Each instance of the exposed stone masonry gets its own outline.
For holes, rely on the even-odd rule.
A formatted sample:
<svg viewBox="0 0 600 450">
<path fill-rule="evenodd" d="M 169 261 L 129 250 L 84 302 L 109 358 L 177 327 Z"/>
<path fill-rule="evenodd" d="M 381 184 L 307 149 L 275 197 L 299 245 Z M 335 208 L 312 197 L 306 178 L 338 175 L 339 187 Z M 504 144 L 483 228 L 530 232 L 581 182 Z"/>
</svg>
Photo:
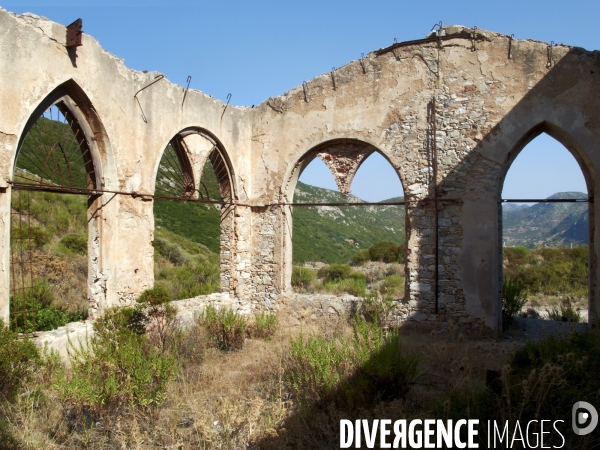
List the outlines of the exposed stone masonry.
<svg viewBox="0 0 600 450">
<path fill-rule="evenodd" d="M 401 306 L 400 320 L 435 321 L 457 320 L 467 327 L 484 323 L 493 330 L 500 330 L 501 218 L 499 204 L 504 174 L 523 146 L 542 131 L 561 141 L 580 163 L 593 198 L 597 195 L 600 170 L 600 53 L 562 45 L 553 47 L 550 62 L 547 42 L 512 40 L 512 58 L 508 58 L 509 36 L 478 30 L 476 43 L 459 33 L 472 30 L 454 26 L 442 28 L 443 41 L 415 43 L 368 54 L 365 58 L 318 77 L 282 95 L 270 98 L 255 108 L 227 106 L 202 92 L 190 90 L 182 107 L 183 88 L 163 79 L 143 91 L 136 102 L 133 95 L 156 79 L 157 73 L 141 73 L 127 68 L 121 60 L 103 50 L 95 39 L 85 34 L 74 65 L 65 48 L 65 28 L 40 17 L 16 15 L 0 10 L 0 179 L 0 235 L 0 317 L 8 317 L 10 186 L 18 144 L 35 109 L 62 98 L 74 103 L 89 132 L 98 187 L 136 195 L 103 194 L 93 201 L 103 208 L 90 223 L 89 294 L 93 315 L 99 315 L 108 306 L 129 303 L 153 283 L 153 234 L 152 197 L 157 168 L 166 143 L 183 132 L 195 178 L 215 142 L 227 157 L 226 163 L 233 178 L 232 202 L 222 223 L 221 290 L 245 310 L 282 307 L 290 299 L 292 208 L 284 204 L 291 201 L 299 174 L 315 155 L 325 161 L 332 171 L 341 192 L 348 192 L 353 176 L 363 160 L 374 150 L 382 154 L 398 172 L 407 198 L 406 230 L 407 236 L 406 297 Z M 592 322 L 600 312 L 597 286 L 600 274 L 596 259 L 600 237 L 594 225 L 596 203 L 590 204 L 590 314 Z M 438 218 L 439 294 L 435 300 L 435 214 Z M 433 180 L 433 154 L 437 152 L 437 180 Z M 437 193 L 438 211 L 433 210 Z"/>
</svg>

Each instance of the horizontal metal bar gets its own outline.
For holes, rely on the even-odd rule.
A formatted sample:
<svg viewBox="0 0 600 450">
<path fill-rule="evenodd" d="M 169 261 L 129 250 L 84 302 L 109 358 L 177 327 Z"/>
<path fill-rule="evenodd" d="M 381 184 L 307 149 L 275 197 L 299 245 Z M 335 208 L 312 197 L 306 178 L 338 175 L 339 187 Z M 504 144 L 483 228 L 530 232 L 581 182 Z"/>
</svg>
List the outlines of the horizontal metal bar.
<svg viewBox="0 0 600 450">
<path fill-rule="evenodd" d="M 280 203 L 281 205 L 290 206 L 305 206 L 309 207 L 316 206 L 403 206 L 411 202 L 405 201 L 401 202 L 346 202 L 338 203 L 332 202 L 310 203 Z"/>
<path fill-rule="evenodd" d="M 593 203 L 593 197 L 588 199 L 503 199 L 499 200 L 499 203 Z"/>
</svg>

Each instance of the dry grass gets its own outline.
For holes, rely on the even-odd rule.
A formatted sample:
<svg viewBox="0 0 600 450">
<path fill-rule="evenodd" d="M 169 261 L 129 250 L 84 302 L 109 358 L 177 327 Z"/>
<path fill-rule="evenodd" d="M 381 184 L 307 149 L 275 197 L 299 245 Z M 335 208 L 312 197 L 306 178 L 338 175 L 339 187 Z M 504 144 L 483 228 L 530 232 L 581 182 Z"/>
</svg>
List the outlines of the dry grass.
<svg viewBox="0 0 600 450">
<path fill-rule="evenodd" d="M 154 409 L 122 409 L 104 417 L 86 417 L 86 411 L 75 411 L 62 401 L 51 385 L 49 371 L 44 372 L 13 404 L 3 406 L 0 415 L 8 419 L 5 427 L 24 449 L 155 449 L 330 448 L 339 446 L 339 419 L 348 417 L 347 413 L 330 408 L 316 411 L 310 416 L 298 413 L 294 400 L 286 389 L 281 361 L 292 335 L 314 331 L 330 334 L 348 326 L 345 320 L 293 327 L 283 323 L 273 338 L 267 341 L 251 339 L 240 351 L 226 353 L 204 348 L 199 352 L 195 348 L 204 342 L 202 331 L 197 328 L 188 329 L 182 370 L 169 389 L 166 403 Z M 406 398 L 381 404 L 371 411 L 357 410 L 354 415 L 363 419 L 387 417 L 402 418 L 424 418 L 430 415 L 430 403 L 454 389 L 483 383 L 486 369 L 501 369 L 513 348 L 513 344 L 488 338 L 464 336 L 451 327 L 445 331 L 407 327 L 401 331 L 404 351 L 421 354 L 418 380 Z"/>
</svg>

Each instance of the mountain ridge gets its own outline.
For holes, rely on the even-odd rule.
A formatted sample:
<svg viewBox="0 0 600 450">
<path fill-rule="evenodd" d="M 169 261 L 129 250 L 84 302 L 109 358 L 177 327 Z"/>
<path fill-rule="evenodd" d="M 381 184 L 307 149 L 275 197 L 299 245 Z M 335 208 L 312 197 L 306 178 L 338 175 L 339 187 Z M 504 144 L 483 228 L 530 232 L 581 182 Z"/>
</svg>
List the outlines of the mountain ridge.
<svg viewBox="0 0 600 450">
<path fill-rule="evenodd" d="M 508 210 L 503 207 L 502 217 L 503 223 L 503 246 L 524 246 L 529 248 L 542 247 L 563 247 L 571 245 L 579 246 L 588 244 L 588 204 L 584 202 L 579 203 L 537 203 L 530 206 L 522 205 L 517 209 L 508 208 Z M 546 198 L 550 199 L 587 199 L 587 194 L 580 192 L 559 192 Z"/>
</svg>

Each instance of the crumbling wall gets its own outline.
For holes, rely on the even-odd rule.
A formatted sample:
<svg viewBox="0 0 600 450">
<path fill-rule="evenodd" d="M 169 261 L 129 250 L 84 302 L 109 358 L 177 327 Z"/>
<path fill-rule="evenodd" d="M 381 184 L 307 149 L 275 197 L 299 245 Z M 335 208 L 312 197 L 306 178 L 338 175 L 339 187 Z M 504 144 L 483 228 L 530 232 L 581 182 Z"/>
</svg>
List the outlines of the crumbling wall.
<svg viewBox="0 0 600 450">
<path fill-rule="evenodd" d="M 258 108 L 253 131 L 254 136 L 269 136 L 259 141 L 260 152 L 271 157 L 256 160 L 255 172 L 262 178 L 278 181 L 279 193 L 266 184 L 255 187 L 254 195 L 266 204 L 293 191 L 296 170 L 306 158 L 330 141 L 347 139 L 373 146 L 387 158 L 400 175 L 407 199 L 407 236 L 409 253 L 406 271 L 408 300 L 415 308 L 409 318 L 418 321 L 456 320 L 467 326 L 478 326 L 482 319 L 491 328 L 498 329 L 500 322 L 500 225 L 499 201 L 504 174 L 515 156 L 529 140 L 542 131 L 558 136 L 580 162 L 587 177 L 591 197 L 597 188 L 598 118 L 585 105 L 598 104 L 596 81 L 598 68 L 598 54 L 564 46 L 552 46 L 541 42 L 511 40 L 508 36 L 477 30 L 475 41 L 462 35 L 473 36 L 474 30 L 451 27 L 441 30 L 448 40 L 417 43 L 367 55 L 363 61 L 355 61 L 329 74 L 325 74 L 279 97 L 265 102 Z M 590 261 L 590 306 L 597 311 L 596 288 L 598 273 L 593 255 Z M 435 214 L 438 218 L 438 293 L 436 314 L 435 284 Z M 278 249 L 277 259 L 284 265 L 290 263 L 291 251 Z M 433 153 L 437 153 L 437 181 L 433 179 Z M 284 235 L 290 223 L 280 223 Z M 594 243 L 590 254 L 597 250 Z"/>
<path fill-rule="evenodd" d="M 398 172 L 407 198 L 406 320 L 428 321 L 455 320 L 468 327 L 485 322 L 492 330 L 500 327 L 501 230 L 499 200 L 505 173 L 522 147 L 542 131 L 560 140 L 577 158 L 587 179 L 590 197 L 597 195 L 600 170 L 599 53 L 534 41 L 514 40 L 503 34 L 446 26 L 430 39 L 374 52 L 251 109 L 228 106 L 200 92 L 189 90 L 183 103 L 184 89 L 152 73 L 137 72 L 126 68 L 123 61 L 105 52 L 91 36 L 83 35 L 83 46 L 69 53 L 65 48 L 65 27 L 37 17 L 14 15 L 0 10 L 0 209 L 0 315 L 8 317 L 10 181 L 18 143 L 33 112 L 58 88 L 64 89 L 81 111 L 95 141 L 102 189 L 120 194 L 103 193 L 94 203 L 100 208 L 90 235 L 90 296 L 98 315 L 105 306 L 130 302 L 153 281 L 152 239 L 154 226 L 151 201 L 158 164 L 167 143 L 182 130 L 201 129 L 212 135 L 226 154 L 234 177 L 235 197 L 222 230 L 222 289 L 251 309 L 277 307 L 280 295 L 290 290 L 292 209 L 288 206 L 299 172 L 315 154 L 329 165 L 342 192 L 347 192 L 356 170 L 371 151 L 379 151 Z M 593 220 L 599 206 L 590 203 L 590 315 L 600 314 L 597 287 L 600 275 L 596 260 L 600 239 Z M 189 157 L 196 172 L 207 155 L 194 149 Z"/>
<path fill-rule="evenodd" d="M 160 74 L 139 72 L 127 68 L 123 61 L 103 50 L 93 37 L 83 34 L 83 46 L 69 51 L 65 48 L 66 30 L 63 26 L 32 15 L 18 16 L 0 9 L 0 58 L 3 62 L 0 68 L 0 167 L 0 187 L 6 187 L 6 191 L 0 194 L 0 231 L 3 237 L 0 243 L 0 310 L 3 318 L 8 318 L 10 203 L 10 182 L 19 140 L 25 131 L 25 125 L 37 108 L 58 88 L 64 88 L 67 95 L 75 101 L 91 131 L 90 139 L 103 144 L 100 156 L 102 176 L 98 188 L 120 194 L 104 193 L 94 204 L 101 207 L 97 217 L 97 231 L 90 232 L 90 264 L 89 277 L 92 315 L 100 314 L 105 307 L 132 302 L 143 289 L 153 285 L 153 212 L 151 199 L 158 165 L 166 144 L 182 130 L 195 127 L 207 131 L 218 140 L 228 155 L 235 173 L 239 174 L 237 183 L 242 199 L 246 198 L 249 164 L 247 156 L 251 151 L 250 108 L 225 107 L 224 103 L 198 91 L 189 90 L 183 103 L 184 89 L 163 78 L 145 89 Z"/>
</svg>

